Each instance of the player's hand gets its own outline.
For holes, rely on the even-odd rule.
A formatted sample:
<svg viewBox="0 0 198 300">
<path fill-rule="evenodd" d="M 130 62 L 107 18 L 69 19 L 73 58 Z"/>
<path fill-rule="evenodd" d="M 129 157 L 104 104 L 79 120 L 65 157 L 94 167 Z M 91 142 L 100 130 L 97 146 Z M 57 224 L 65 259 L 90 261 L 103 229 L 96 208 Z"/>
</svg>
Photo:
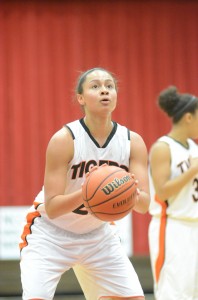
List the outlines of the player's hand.
<svg viewBox="0 0 198 300">
<path fill-rule="evenodd" d="M 133 197 L 134 198 L 135 196 L 135 203 L 134 207 L 138 202 L 139 201 L 140 189 L 138 187 L 138 181 L 139 180 L 135 179 L 135 175 L 132 173 L 128 173 L 130 174 L 132 179 L 134 180 L 134 184 L 136 185 L 136 190 L 132 193 L 131 197 Z"/>
<path fill-rule="evenodd" d="M 106 166 L 107 166 L 106 162 L 105 164 L 103 164 L 100 166 L 95 166 L 91 167 L 89 171 L 85 174 L 85 178 L 87 179 L 90 175 L 90 174 L 99 168 Z M 81 188 L 83 186 L 84 182 L 81 184 Z"/>
<path fill-rule="evenodd" d="M 92 169 L 88 170 L 90 171 L 86 173 L 85 175 L 86 179 L 90 174 L 91 173 L 98 169 L 99 168 L 103 168 L 101 167 L 107 166 L 106 162 L 105 164 L 103 164 L 100 166 L 94 166 L 90 168 Z"/>
</svg>

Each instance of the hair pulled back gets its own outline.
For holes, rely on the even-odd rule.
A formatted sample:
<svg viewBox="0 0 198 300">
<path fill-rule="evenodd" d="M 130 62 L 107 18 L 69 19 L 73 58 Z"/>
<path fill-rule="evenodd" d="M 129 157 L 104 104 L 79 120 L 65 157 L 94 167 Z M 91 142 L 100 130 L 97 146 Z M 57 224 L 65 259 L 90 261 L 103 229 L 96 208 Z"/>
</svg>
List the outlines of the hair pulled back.
<svg viewBox="0 0 198 300">
<path fill-rule="evenodd" d="M 173 123 L 177 123 L 183 116 L 184 114 L 188 112 L 193 114 L 198 107 L 198 98 L 192 95 L 188 94 L 180 94 L 175 86 L 169 86 L 169 87 L 161 92 L 158 98 L 158 103 L 161 109 L 171 118 L 172 118 Z"/>
<path fill-rule="evenodd" d="M 82 94 L 83 92 L 83 84 L 85 81 L 88 75 L 93 72 L 99 70 L 103 71 L 107 73 L 113 78 L 115 84 L 116 90 L 117 88 L 117 81 L 113 74 L 109 71 L 103 68 L 99 67 L 95 67 L 95 68 L 90 69 L 84 72 L 82 72 L 77 81 L 76 90 L 75 88 L 76 94 Z"/>
</svg>

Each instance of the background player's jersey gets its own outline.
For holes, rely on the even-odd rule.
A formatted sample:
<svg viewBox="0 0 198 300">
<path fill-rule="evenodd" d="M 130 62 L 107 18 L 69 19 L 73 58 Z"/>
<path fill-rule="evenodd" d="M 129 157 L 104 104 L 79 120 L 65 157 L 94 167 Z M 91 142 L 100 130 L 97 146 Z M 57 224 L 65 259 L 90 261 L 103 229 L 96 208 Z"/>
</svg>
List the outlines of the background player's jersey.
<svg viewBox="0 0 198 300">
<path fill-rule="evenodd" d="M 83 119 L 80 119 L 65 125 L 70 131 L 74 142 L 74 155 L 66 170 L 67 182 L 65 193 L 71 193 L 81 188 L 81 186 L 85 179 L 85 175 L 90 169 L 92 167 L 96 165 L 98 166 L 106 163 L 110 165 L 115 165 L 123 168 L 128 171 L 130 155 L 130 131 L 125 127 L 113 122 L 113 128 L 103 147 L 100 147 L 96 140 L 94 138 L 85 124 Z M 75 211 L 51 220 L 48 217 L 45 211 L 44 200 L 44 194 L 42 190 L 35 199 L 34 206 L 37 211 L 44 217 L 57 226 L 69 231 L 76 233 L 85 233 L 95 229 L 102 225 L 104 222 L 87 213 L 84 207 L 78 207 Z"/>
<path fill-rule="evenodd" d="M 178 194 L 171 197 L 166 201 L 167 204 L 166 213 L 169 217 L 185 220 L 198 220 L 198 173 L 182 188 Z M 181 144 L 170 137 L 164 136 L 160 138 L 159 137 L 158 142 L 166 142 L 169 146 L 171 158 L 171 172 L 170 179 L 173 179 L 179 176 L 184 172 L 188 170 L 190 164 L 189 157 L 198 157 L 198 145 L 192 140 L 188 138 L 188 149 Z M 152 172 L 149 168 L 150 189 L 151 195 L 150 214 L 154 216 L 160 216 L 165 203 L 165 202 L 160 200 L 155 193 L 152 180 Z"/>
</svg>

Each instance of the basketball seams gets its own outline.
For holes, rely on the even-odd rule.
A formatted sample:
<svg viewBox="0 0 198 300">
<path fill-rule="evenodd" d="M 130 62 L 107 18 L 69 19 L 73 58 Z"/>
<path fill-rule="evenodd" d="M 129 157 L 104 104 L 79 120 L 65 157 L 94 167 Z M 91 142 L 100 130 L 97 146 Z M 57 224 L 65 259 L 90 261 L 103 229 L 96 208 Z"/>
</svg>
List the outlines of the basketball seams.
<svg viewBox="0 0 198 300">
<path fill-rule="evenodd" d="M 135 204 L 136 186 L 135 181 L 130 175 L 127 171 L 119 167 L 113 166 L 105 166 L 107 167 L 99 168 L 92 172 L 87 177 L 82 187 L 82 193 L 83 203 L 88 212 L 94 217 L 98 218 L 102 221 L 115 221 L 120 219 L 126 216 L 133 208 Z"/>
<path fill-rule="evenodd" d="M 91 212 L 91 214 L 93 214 L 97 216 L 97 218 L 101 218 L 100 217 L 96 215 L 98 214 L 105 215 L 109 215 L 113 216 L 125 213 L 131 211 L 131 209 L 132 209 L 134 205 L 130 205 L 132 206 L 126 210 L 125 210 L 121 212 L 109 213 L 111 212 L 99 212 L 101 211 L 95 212 Z"/>
<path fill-rule="evenodd" d="M 104 201 L 94 205 L 89 205 L 89 208 L 98 206 L 107 202 L 119 196 L 125 192 L 127 191 L 134 186 L 135 182 L 133 181 L 131 185 L 124 190 L 123 190 L 118 194 L 114 195 L 114 196 Z M 90 200 L 87 200 L 88 203 Z"/>
<path fill-rule="evenodd" d="M 96 205 L 91 206 L 89 205 L 89 201 L 87 202 L 88 204 L 89 209 L 92 215 L 93 215 L 99 219 L 104 220 L 99 216 L 101 215 L 105 216 L 103 215 L 113 216 L 111 217 L 121 215 L 126 213 L 127 215 L 127 212 L 130 212 L 134 205 L 134 203 L 128 208 L 119 212 L 117 211 L 115 211 L 115 213 L 108 212 L 94 211 L 92 209 L 93 207 L 100 206 L 100 205 L 105 203 L 115 198 L 123 193 L 133 186 L 134 186 L 135 182 L 133 182 L 132 185 L 121 193 L 113 197 L 111 197 L 111 198 Z M 117 219 L 119 219 L 118 217 Z"/>
<path fill-rule="evenodd" d="M 88 192 L 87 192 L 89 188 L 89 182 L 91 178 L 91 175 L 93 174 L 95 173 L 93 173 L 89 175 L 86 187 L 86 200 L 83 196 L 83 200 L 87 202 L 89 202 L 94 196 L 98 190 L 104 182 L 106 180 L 114 174 L 119 173 L 124 171 L 125 173 L 125 170 L 121 169 L 122 170 L 117 170 L 113 172 L 103 179 L 97 187 L 95 191 L 94 192 L 91 197 L 88 198 L 87 196 Z"/>
</svg>

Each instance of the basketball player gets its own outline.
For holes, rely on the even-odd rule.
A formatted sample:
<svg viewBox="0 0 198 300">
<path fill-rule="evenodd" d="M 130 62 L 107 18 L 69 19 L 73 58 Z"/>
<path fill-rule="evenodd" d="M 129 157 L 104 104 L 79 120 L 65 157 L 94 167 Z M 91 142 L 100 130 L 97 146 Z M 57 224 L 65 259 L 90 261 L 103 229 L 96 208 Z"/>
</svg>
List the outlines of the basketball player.
<svg viewBox="0 0 198 300">
<path fill-rule="evenodd" d="M 27 223 L 24 228 L 20 245 L 21 251 L 21 275 L 23 291 L 23 299 L 43 299 L 48 300 L 53 299 L 57 285 L 63 273 L 71 268 L 73 268 L 87 300 L 110 299 L 118 300 L 122 299 L 135 300 L 144 299 L 143 291 L 136 273 L 120 243 L 119 239 L 111 229 L 109 223 L 95 218 L 86 211 L 82 203 L 82 186 L 86 174 L 90 173 L 93 167 L 101 167 L 103 163 L 116 165 L 126 169 L 135 176 L 138 192 L 134 209 L 138 212 L 143 213 L 147 212 L 150 204 L 147 165 L 147 152 L 144 141 L 137 133 L 133 132 L 111 120 L 111 115 L 116 107 L 117 99 L 117 85 L 114 76 L 109 72 L 100 68 L 94 68 L 83 73 L 78 80 L 76 91 L 77 100 L 84 110 L 84 117 L 68 124 L 54 134 L 49 143 L 46 154 L 46 163 L 44 181 L 44 187 L 35 200 L 27 216 Z"/>
<path fill-rule="evenodd" d="M 172 128 L 168 134 L 158 139 L 151 148 L 150 155 L 151 194 L 152 198 L 150 208 L 150 213 L 152 217 L 149 227 L 149 240 L 151 261 L 154 278 L 154 286 L 155 296 L 157 300 L 198 300 L 198 145 L 192 140 L 198 138 L 198 98 L 189 94 L 180 94 L 176 87 L 172 86 L 161 92 L 158 99 L 159 107 L 172 119 Z"/>
</svg>

